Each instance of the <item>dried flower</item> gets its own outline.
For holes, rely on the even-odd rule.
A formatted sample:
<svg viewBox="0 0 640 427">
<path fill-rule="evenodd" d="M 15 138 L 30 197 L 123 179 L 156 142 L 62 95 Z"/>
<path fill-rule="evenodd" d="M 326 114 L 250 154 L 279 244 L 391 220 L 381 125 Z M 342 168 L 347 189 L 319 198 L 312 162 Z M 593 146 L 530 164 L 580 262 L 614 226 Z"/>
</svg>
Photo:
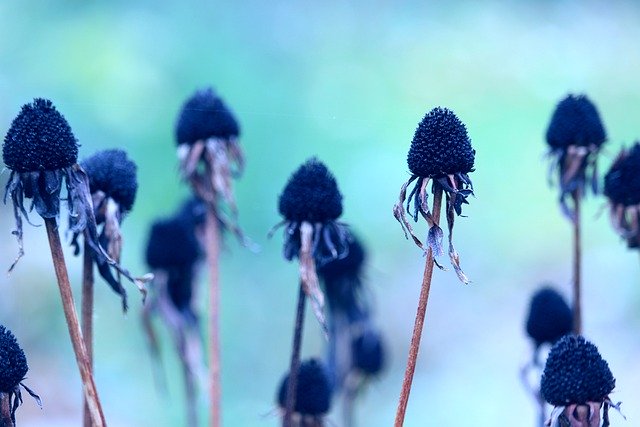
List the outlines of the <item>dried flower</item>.
<svg viewBox="0 0 640 427">
<path fill-rule="evenodd" d="M 28 371 L 28 366 L 25 354 L 11 331 L 0 325 L 0 393 L 4 393 L 8 394 L 11 408 L 11 419 L 15 425 L 15 412 L 22 402 L 20 386 L 22 386 L 37 402 L 41 406 L 40 398 L 30 389 L 22 383 Z"/>
<path fill-rule="evenodd" d="M 432 180 L 432 193 L 437 188 L 441 188 L 446 193 L 446 215 L 449 233 L 449 258 L 460 280 L 464 283 L 470 282 L 460 267 L 459 256 L 453 245 L 452 236 L 455 215 L 462 215 L 462 205 L 468 203 L 467 198 L 473 194 L 473 186 L 468 174 L 474 170 L 475 151 L 472 147 L 465 126 L 450 109 L 436 107 L 424 116 L 415 132 L 407 158 L 408 167 L 412 175 L 408 181 L 402 186 L 398 203 L 394 207 L 394 215 L 401 225 L 406 237 L 410 235 L 417 246 L 426 251 L 420 239 L 415 235 L 411 226 L 406 217 L 407 210 L 416 223 L 421 214 L 429 225 L 427 242 L 436 257 L 443 254 L 442 243 L 443 233 L 441 229 L 434 221 L 428 203 L 428 184 Z M 417 181 L 407 198 L 406 193 L 409 186 L 413 181 Z M 406 212 L 404 205 L 406 199 Z"/>
<path fill-rule="evenodd" d="M 331 403 L 331 395 L 332 393 L 328 376 L 325 368 L 319 360 L 315 359 L 310 359 L 300 364 L 298 372 L 298 384 L 295 396 L 294 413 L 299 419 L 296 425 L 301 427 L 306 426 L 317 426 L 322 425 L 322 417 L 329 412 Z M 280 408 L 284 409 L 287 399 L 287 393 L 289 378 L 288 373 L 280 384 L 277 399 Z"/>
<path fill-rule="evenodd" d="M 623 149 L 611 166 L 604 179 L 604 195 L 608 198 L 612 225 L 618 234 L 626 241 L 629 248 L 640 248 L 640 143 L 636 142 L 630 149 Z"/>
<path fill-rule="evenodd" d="M 594 193 L 598 193 L 597 182 L 597 157 L 602 145 L 606 140 L 606 133 L 599 114 L 594 104 L 584 95 L 575 96 L 571 94 L 559 102 L 552 116 L 546 135 L 546 140 L 550 150 L 549 155 L 552 159 L 550 167 L 550 174 L 554 169 L 558 170 L 560 189 L 560 201 L 562 209 L 570 218 L 574 218 L 575 208 L 567 204 L 567 197 L 574 192 L 584 196 L 587 179 L 591 180 L 591 186 Z"/>
<path fill-rule="evenodd" d="M 385 352 L 382 337 L 379 331 L 372 327 L 367 327 L 360 332 L 352 341 L 352 353 L 353 357 L 352 364 L 354 369 L 363 376 L 368 377 L 378 375 L 384 367 L 385 359 Z"/>
<path fill-rule="evenodd" d="M 608 406 L 614 406 L 617 410 L 620 404 L 614 405 L 609 399 L 609 395 L 615 387 L 615 380 L 606 361 L 599 354 L 597 347 L 581 336 L 571 335 L 566 335 L 553 346 L 547 359 L 541 381 L 541 392 L 545 400 L 555 407 L 551 421 L 552 426 L 561 426 L 559 419 L 572 425 L 588 426 L 598 425 L 600 418 L 600 408 L 604 405 L 605 420 L 608 420 L 607 415 Z M 573 424 L 579 421 L 585 421 L 589 424 Z"/>
<path fill-rule="evenodd" d="M 573 326 L 573 317 L 571 309 L 563 297 L 557 291 L 552 288 L 547 286 L 542 288 L 535 292 L 530 301 L 529 312 L 526 323 L 526 332 L 531 337 L 534 342 L 536 350 L 543 344 L 547 343 L 552 345 L 565 335 L 571 333 Z"/>
</svg>

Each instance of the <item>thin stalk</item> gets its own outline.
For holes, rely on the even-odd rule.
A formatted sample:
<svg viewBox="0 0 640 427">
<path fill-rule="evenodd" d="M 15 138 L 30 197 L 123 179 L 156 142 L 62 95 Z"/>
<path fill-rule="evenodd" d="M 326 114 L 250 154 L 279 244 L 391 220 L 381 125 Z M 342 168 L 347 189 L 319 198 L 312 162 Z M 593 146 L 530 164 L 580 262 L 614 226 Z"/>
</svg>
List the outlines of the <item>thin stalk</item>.
<svg viewBox="0 0 640 427">
<path fill-rule="evenodd" d="M 192 427 L 197 427 L 198 425 L 197 407 L 196 406 L 197 401 L 196 390 L 196 386 L 193 375 L 187 363 L 183 363 L 183 370 L 184 382 L 186 397 L 186 402 L 185 402 L 187 414 L 187 426 Z"/>
<path fill-rule="evenodd" d="M 582 331 L 581 297 L 581 217 L 580 213 L 581 197 L 579 190 L 575 190 L 572 195 L 574 201 L 575 213 L 573 221 L 573 232 L 574 236 L 573 243 L 573 253 L 574 257 L 573 262 L 573 317 L 574 333 L 579 335 Z"/>
<path fill-rule="evenodd" d="M 302 341 L 302 334 L 304 323 L 304 317 L 306 297 L 302 283 L 300 283 L 293 339 L 292 350 L 287 389 L 285 412 L 283 419 L 283 427 L 293 427 L 292 417 L 294 410 L 295 402 L 295 398 L 297 391 L 298 374 L 300 363 L 300 353 Z"/>
<path fill-rule="evenodd" d="M 209 333 L 210 337 L 209 344 L 210 370 L 210 385 L 211 389 L 210 398 L 210 427 L 219 427 L 221 424 L 221 367 L 219 325 L 219 271 L 220 235 L 217 217 L 210 207 L 207 211 L 206 232 L 206 243 L 207 261 L 209 268 L 210 277 L 209 298 L 209 323 L 210 329 Z"/>
<path fill-rule="evenodd" d="M 397 410 L 394 426 L 399 427 L 403 426 L 407 406 L 416 365 L 428 300 L 433 272 L 434 266 L 434 255 L 430 247 L 427 254 L 420 296 L 409 352 L 408 359 Z M 440 214 L 442 199 L 442 187 L 437 184 L 434 187 L 434 198 L 433 211 L 432 215 L 435 225 L 439 225 Z"/>
<path fill-rule="evenodd" d="M 81 327 L 84 338 L 87 355 L 91 372 L 93 375 L 93 321 L 94 299 L 94 287 L 93 260 L 90 249 L 87 242 L 85 241 L 83 252 L 82 292 L 81 299 Z M 84 427 L 92 427 L 91 416 L 87 402 L 85 397 L 83 411 Z"/>
<path fill-rule="evenodd" d="M 55 271 L 59 287 L 64 312 L 71 340 L 83 386 L 84 395 L 88 405 L 92 423 L 94 427 L 105 427 L 106 423 L 91 370 L 89 360 L 85 346 L 76 311 L 61 244 L 57 229 L 56 219 L 51 218 L 44 218 Z"/>
<path fill-rule="evenodd" d="M 9 393 L 0 392 L 0 427 L 15 427 L 11 417 L 11 401 Z"/>
</svg>

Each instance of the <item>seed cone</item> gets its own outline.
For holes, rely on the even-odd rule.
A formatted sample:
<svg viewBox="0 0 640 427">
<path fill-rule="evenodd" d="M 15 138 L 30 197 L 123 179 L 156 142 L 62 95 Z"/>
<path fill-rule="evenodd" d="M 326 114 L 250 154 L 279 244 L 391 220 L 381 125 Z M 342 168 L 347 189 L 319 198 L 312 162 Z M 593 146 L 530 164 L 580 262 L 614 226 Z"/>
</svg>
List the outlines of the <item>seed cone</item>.
<svg viewBox="0 0 640 427">
<path fill-rule="evenodd" d="M 192 144 L 200 140 L 205 140 L 211 138 L 219 138 L 227 140 L 234 137 L 238 137 L 240 133 L 240 127 L 235 117 L 222 100 L 214 91 L 212 88 L 206 88 L 195 92 L 183 105 L 176 124 L 175 135 L 177 144 Z"/>
<path fill-rule="evenodd" d="M 446 108 L 436 107 L 424 116 L 415 132 L 407 158 L 408 166 L 412 174 L 422 177 L 440 177 L 445 175 L 461 173 L 465 174 L 473 171 L 475 151 L 472 147 L 465 126 L 452 111 Z"/>
<path fill-rule="evenodd" d="M 371 329 L 367 329 L 353 340 L 352 345 L 353 366 L 360 371 L 368 375 L 375 375 L 381 372 L 384 366 L 385 356 L 384 346 L 380 334 L 375 330 Z"/>
<path fill-rule="evenodd" d="M 558 341 L 552 348 L 548 356 L 541 381 L 541 392 L 545 400 L 553 406 L 563 406 L 571 404 L 584 404 L 588 402 L 603 402 L 615 386 L 615 380 L 605 360 L 603 360 L 596 347 L 581 336 L 567 335 Z"/>
<path fill-rule="evenodd" d="M 28 367 L 25 355 L 11 331 L 0 325 L 0 392 L 7 393 L 12 393 L 24 378 L 28 370 Z"/>
<path fill-rule="evenodd" d="M 618 156 L 605 176 L 604 181 L 604 193 L 610 200 L 613 204 L 622 205 L 626 207 L 640 204 L 640 143 L 636 142 L 629 150 L 623 150 Z"/>
<path fill-rule="evenodd" d="M 279 212 L 289 221 L 307 221 L 313 223 L 319 222 L 323 223 L 335 220 L 342 214 L 342 197 L 334 177 L 324 164 L 314 157 L 303 164 L 289 179 L 279 199 Z"/>
<path fill-rule="evenodd" d="M 575 96 L 571 94 L 559 102 L 554 112 L 546 134 L 546 139 L 549 146 L 553 149 L 563 149 L 571 145 L 578 146 L 589 146 L 593 145 L 598 147 L 604 143 L 606 139 L 606 133 L 599 114 L 594 104 L 584 95 Z"/>
<path fill-rule="evenodd" d="M 112 198 L 120 207 L 124 211 L 130 211 L 134 203 L 138 185 L 136 175 L 137 168 L 135 163 L 128 158 L 125 151 L 117 149 L 101 151 L 90 157 L 82 161 L 81 165 L 88 174 L 91 194 L 100 191 L 104 192 L 106 196 Z"/>
<path fill-rule="evenodd" d="M 571 309 L 562 296 L 556 291 L 549 287 L 544 287 L 536 292 L 531 299 L 528 317 L 526 323 L 526 329 L 527 333 L 534 341 L 537 347 L 545 343 L 553 344 L 565 335 L 571 332 L 573 327 L 573 317 Z"/>
<path fill-rule="evenodd" d="M 77 160 L 78 148 L 77 142 L 67 121 L 56 109 L 50 100 L 37 98 L 30 104 L 25 104 L 18 115 L 13 121 L 5 137 L 3 147 L 3 159 L 8 168 L 17 172 L 49 171 L 61 169 L 75 164 Z"/>
<path fill-rule="evenodd" d="M 315 416 L 326 414 L 330 408 L 331 394 L 330 381 L 325 368 L 317 359 L 310 359 L 301 363 L 299 368 L 296 397 L 294 408 L 294 412 L 304 415 Z M 281 408 L 285 407 L 286 403 L 289 375 L 287 374 L 280 386 L 278 394 L 278 403 Z"/>
</svg>

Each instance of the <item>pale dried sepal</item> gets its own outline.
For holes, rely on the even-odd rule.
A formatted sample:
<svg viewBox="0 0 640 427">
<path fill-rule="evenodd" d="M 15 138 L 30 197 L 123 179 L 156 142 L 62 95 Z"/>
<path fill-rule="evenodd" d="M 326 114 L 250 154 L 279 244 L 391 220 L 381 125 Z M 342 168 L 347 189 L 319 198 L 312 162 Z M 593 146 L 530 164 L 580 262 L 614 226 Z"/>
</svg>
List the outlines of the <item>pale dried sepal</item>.
<svg viewBox="0 0 640 427">
<path fill-rule="evenodd" d="M 300 276 L 303 289 L 305 293 L 310 300 L 313 311 L 326 336 L 328 332 L 325 317 L 323 312 L 324 302 L 324 295 L 320 287 L 313 255 L 313 244 L 314 228 L 312 224 L 304 220 L 300 226 L 300 233 L 301 243 L 299 255 L 299 262 Z"/>
<path fill-rule="evenodd" d="M 412 176 L 408 181 L 403 184 L 400 191 L 399 198 L 398 202 L 394 205 L 393 209 L 393 213 L 396 220 L 400 223 L 406 239 L 408 239 L 410 235 L 416 245 L 424 251 L 426 251 L 426 249 L 418 237 L 414 233 L 412 228 L 406 217 L 406 212 L 403 205 L 406 199 L 406 194 L 407 188 L 418 176 Z"/>
</svg>

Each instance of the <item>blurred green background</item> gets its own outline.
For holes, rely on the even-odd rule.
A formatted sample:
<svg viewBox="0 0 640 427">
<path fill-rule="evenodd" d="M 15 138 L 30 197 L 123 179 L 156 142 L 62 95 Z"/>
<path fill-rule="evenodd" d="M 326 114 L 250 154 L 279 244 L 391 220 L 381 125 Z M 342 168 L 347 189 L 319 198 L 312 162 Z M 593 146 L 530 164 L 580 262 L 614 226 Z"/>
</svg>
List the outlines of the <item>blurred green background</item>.
<svg viewBox="0 0 640 427">
<path fill-rule="evenodd" d="M 266 231 L 279 220 L 276 200 L 290 173 L 309 156 L 318 155 L 333 171 L 344 195 L 344 218 L 365 241 L 370 251 L 367 279 L 375 294 L 377 322 L 385 334 L 390 355 L 386 372 L 362 397 L 356 413 L 361 426 L 391 426 L 400 388 L 424 262 L 421 252 L 405 238 L 390 211 L 407 176 L 406 155 L 416 124 L 428 110 L 437 105 L 451 107 L 466 124 L 477 154 L 474 179 L 476 197 L 456 225 L 456 243 L 472 285 L 462 286 L 453 273 L 436 271 L 406 425 L 475 426 L 534 425 L 535 406 L 518 382 L 518 368 L 531 354 L 522 328 L 529 296 L 542 281 L 553 281 L 568 296 L 571 277 L 571 228 L 557 207 L 557 191 L 547 186 L 544 132 L 555 104 L 569 92 L 586 93 L 599 108 L 610 137 L 600 163 L 604 171 L 620 148 L 640 137 L 640 48 L 640 7 L 636 2 L 548 1 L 351 2 L 347 1 L 171 1 L 49 2 L 27 0 L 0 2 L 0 128 L 4 134 L 22 105 L 36 97 L 50 97 L 68 120 L 81 144 L 81 158 L 103 148 L 124 147 L 138 164 L 140 185 L 136 205 L 125 223 L 124 264 L 135 272 L 145 272 L 142 254 L 150 221 L 170 213 L 189 191 L 178 181 L 173 126 L 180 105 L 197 88 L 213 85 L 240 118 L 248 169 L 236 186 L 241 225 L 263 249 L 254 255 L 229 238 L 221 262 L 224 420 L 226 426 L 277 426 L 273 394 L 288 366 L 297 284 L 297 266 L 281 259 L 282 235 L 267 240 Z M 0 275 L 0 323 L 12 329 L 27 354 L 30 368 L 26 384 L 38 392 L 45 403 L 41 411 L 29 397 L 17 414 L 21 426 L 79 426 L 81 401 L 78 375 L 63 318 L 43 228 L 28 227 L 25 234 L 25 256 L 11 276 Z M 621 400 L 630 426 L 640 420 L 640 274 L 638 253 L 628 251 L 609 225 L 603 198 L 591 198 L 584 207 L 584 332 L 599 348 L 618 380 L 612 400 Z M 163 356 L 170 376 L 168 397 L 157 394 L 139 319 L 141 305 L 130 285 L 131 311 L 123 318 L 118 297 L 101 282 L 97 284 L 96 331 L 96 378 L 111 426 L 182 426 L 184 418 L 181 374 L 166 333 Z M 2 261 L 7 268 L 16 254 L 11 207 L 0 210 Z M 323 355 L 324 342 L 316 321 L 308 317 L 303 356 Z M 81 261 L 67 252 L 67 260 L 77 296 Z M 202 307 L 206 300 L 206 273 L 201 278 Z M 339 411 L 329 415 L 330 425 L 341 425 Z M 623 425 L 622 419 L 612 414 L 613 425 Z M 206 414 L 204 397 L 199 408 Z"/>
</svg>

